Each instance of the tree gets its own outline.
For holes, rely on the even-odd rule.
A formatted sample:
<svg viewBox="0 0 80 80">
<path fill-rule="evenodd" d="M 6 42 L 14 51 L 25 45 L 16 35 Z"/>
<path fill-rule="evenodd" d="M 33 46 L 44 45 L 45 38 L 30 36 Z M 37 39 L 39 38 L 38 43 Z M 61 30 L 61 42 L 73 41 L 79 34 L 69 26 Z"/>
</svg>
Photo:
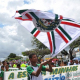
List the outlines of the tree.
<svg viewBox="0 0 80 80">
<path fill-rule="evenodd" d="M 35 49 L 27 51 L 22 52 L 22 55 L 26 56 L 30 54 L 31 53 L 35 53 L 36 54 L 38 58 L 38 62 L 40 62 L 43 57 L 48 54 L 50 54 L 50 50 L 47 48 L 45 49 Z"/>
<path fill-rule="evenodd" d="M 69 54 L 64 48 L 63 51 L 60 52 L 64 55 L 70 55 L 70 59 L 71 61 L 74 57 L 72 55 L 74 48 L 78 47 L 79 45 L 80 47 L 80 37 L 78 38 L 69 45 L 70 49 L 69 50 Z"/>
<path fill-rule="evenodd" d="M 15 58 L 16 56 L 17 55 L 13 53 L 9 53 L 11 54 L 7 57 L 10 58 Z"/>
<path fill-rule="evenodd" d="M 10 53 L 7 59 L 5 60 L 9 61 L 16 60 L 23 58 L 20 56 L 16 56 L 16 54 L 14 53 Z"/>
<path fill-rule="evenodd" d="M 17 56 L 13 59 L 18 60 L 22 58 L 23 57 L 19 56 Z"/>
</svg>

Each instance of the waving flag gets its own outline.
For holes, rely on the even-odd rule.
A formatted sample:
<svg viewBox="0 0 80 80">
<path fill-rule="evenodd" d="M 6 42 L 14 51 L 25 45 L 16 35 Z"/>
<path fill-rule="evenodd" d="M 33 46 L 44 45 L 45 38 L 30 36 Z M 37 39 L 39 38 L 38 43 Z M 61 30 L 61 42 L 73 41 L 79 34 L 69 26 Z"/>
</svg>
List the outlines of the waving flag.
<svg viewBox="0 0 80 80">
<path fill-rule="evenodd" d="M 67 46 L 78 37 L 79 37 L 80 33 L 80 24 L 73 20 L 74 19 L 66 18 L 61 15 L 56 14 L 42 11 L 31 9 L 26 9 L 24 10 L 20 10 L 16 11 L 15 18 L 16 19 L 20 22 L 20 24 L 24 26 L 27 30 L 29 30 L 31 34 L 32 34 L 40 41 L 46 46 L 49 48 L 54 58 L 54 56 L 55 56 L 62 50 Z"/>
</svg>

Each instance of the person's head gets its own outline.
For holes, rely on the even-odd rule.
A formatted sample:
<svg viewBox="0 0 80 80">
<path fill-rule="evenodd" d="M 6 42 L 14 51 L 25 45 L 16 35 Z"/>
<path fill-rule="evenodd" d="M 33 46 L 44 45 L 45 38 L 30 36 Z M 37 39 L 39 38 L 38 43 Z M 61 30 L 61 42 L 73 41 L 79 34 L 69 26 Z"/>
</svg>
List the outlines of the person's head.
<svg viewBox="0 0 80 80">
<path fill-rule="evenodd" d="M 0 60 L 0 64 L 1 66 L 1 62 Z"/>
<path fill-rule="evenodd" d="M 80 65 L 80 60 L 79 63 Z"/>
<path fill-rule="evenodd" d="M 4 66 L 1 66 L 1 70 L 5 71 L 4 70 Z"/>
<path fill-rule="evenodd" d="M 4 67 L 6 65 L 6 61 L 4 61 L 2 63 Z"/>
<path fill-rule="evenodd" d="M 31 62 L 36 63 L 37 61 L 37 55 L 34 53 L 33 53 L 29 55 L 29 58 Z"/>
<path fill-rule="evenodd" d="M 54 63 L 52 61 L 51 66 L 54 67 Z"/>
<path fill-rule="evenodd" d="M 78 60 L 74 61 L 77 63 L 75 64 L 78 64 Z"/>
<path fill-rule="evenodd" d="M 20 64 L 17 64 L 17 68 L 21 69 L 20 68 Z"/>
<path fill-rule="evenodd" d="M 7 64 L 8 65 L 9 65 L 8 61 Z"/>
<path fill-rule="evenodd" d="M 67 66 L 67 62 L 65 60 L 64 65 Z"/>
<path fill-rule="evenodd" d="M 6 71 L 10 70 L 9 69 L 9 65 L 6 65 Z"/>
</svg>

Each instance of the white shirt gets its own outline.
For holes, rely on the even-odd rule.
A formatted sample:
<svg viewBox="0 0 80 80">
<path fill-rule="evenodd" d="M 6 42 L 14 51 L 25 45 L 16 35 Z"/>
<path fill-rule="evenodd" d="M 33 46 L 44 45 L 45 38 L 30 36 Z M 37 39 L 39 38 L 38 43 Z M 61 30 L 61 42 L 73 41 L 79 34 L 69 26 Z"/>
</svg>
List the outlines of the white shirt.
<svg viewBox="0 0 80 80">
<path fill-rule="evenodd" d="M 43 78 L 41 72 L 38 77 L 37 77 L 33 75 L 32 76 L 32 80 L 43 80 Z M 38 71 L 36 70 L 40 67 L 37 66 L 37 67 L 32 66 L 34 70 L 34 71 Z"/>
</svg>

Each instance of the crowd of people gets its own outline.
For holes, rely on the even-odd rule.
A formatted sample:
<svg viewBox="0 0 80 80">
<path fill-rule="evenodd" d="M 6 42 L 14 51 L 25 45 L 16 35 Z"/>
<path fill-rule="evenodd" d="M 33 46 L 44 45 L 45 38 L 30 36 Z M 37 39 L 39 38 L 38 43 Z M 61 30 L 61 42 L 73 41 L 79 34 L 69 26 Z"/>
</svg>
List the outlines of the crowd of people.
<svg viewBox="0 0 80 80">
<path fill-rule="evenodd" d="M 50 64 L 54 67 L 64 66 L 75 65 L 79 65 L 80 63 L 80 61 L 76 60 L 67 60 L 69 61 L 65 60 L 67 61 L 63 60 L 57 60 L 53 62 Z"/>
<path fill-rule="evenodd" d="M 18 70 L 22 70 L 22 67 L 26 67 L 25 68 L 29 65 L 27 63 L 21 62 L 23 63 L 17 62 L 18 63 L 15 62 L 11 63 L 4 61 L 1 62 L 0 60 L 0 80 L 5 80 L 3 79 L 4 77 L 4 73 L 5 71 L 9 71 L 9 68 L 18 68 Z"/>
<path fill-rule="evenodd" d="M 16 63 L 17 62 L 9 63 L 10 62 L 2 61 L 2 62 L 0 62 L 0 80 L 5 80 L 3 79 L 4 78 L 4 71 L 9 71 L 9 67 L 12 67 L 12 68 L 18 68 L 18 70 L 22 70 L 22 67 L 25 67 L 27 71 L 29 73 L 29 75 L 33 75 L 34 77 L 33 77 L 34 79 L 31 80 L 39 80 L 42 79 L 42 76 L 41 76 L 41 70 L 43 70 L 43 71 L 48 71 L 51 72 L 52 71 L 52 67 L 59 67 L 59 66 L 69 66 L 69 65 L 77 65 L 80 64 L 80 61 L 77 60 L 64 61 L 64 60 L 56 60 L 56 61 L 52 61 L 52 58 L 46 61 L 41 62 L 39 65 L 37 64 L 37 56 L 34 54 L 29 55 L 29 59 L 30 61 L 29 62 L 23 62 L 23 63 L 19 62 Z M 47 67 L 45 67 L 47 64 L 49 67 L 47 68 Z M 38 76 L 38 79 L 37 76 Z M 40 77 L 41 77 L 41 78 Z M 40 79 L 39 79 L 40 78 Z"/>
</svg>

